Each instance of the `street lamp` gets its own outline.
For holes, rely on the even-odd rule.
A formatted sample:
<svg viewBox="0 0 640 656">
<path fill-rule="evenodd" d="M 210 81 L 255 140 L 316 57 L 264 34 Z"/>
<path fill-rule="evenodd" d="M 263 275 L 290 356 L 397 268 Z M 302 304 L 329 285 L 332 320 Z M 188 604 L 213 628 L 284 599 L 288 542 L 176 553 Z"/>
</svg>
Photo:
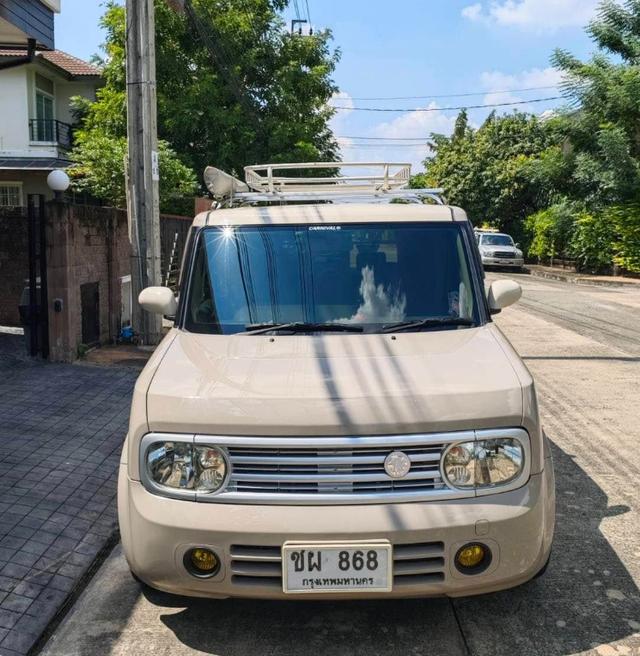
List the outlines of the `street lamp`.
<svg viewBox="0 0 640 656">
<path fill-rule="evenodd" d="M 66 192 L 70 185 L 70 179 L 65 171 L 58 169 L 59 170 L 54 170 L 47 176 L 47 183 L 49 187 L 55 194 L 55 201 L 62 201 L 64 192 Z"/>
</svg>

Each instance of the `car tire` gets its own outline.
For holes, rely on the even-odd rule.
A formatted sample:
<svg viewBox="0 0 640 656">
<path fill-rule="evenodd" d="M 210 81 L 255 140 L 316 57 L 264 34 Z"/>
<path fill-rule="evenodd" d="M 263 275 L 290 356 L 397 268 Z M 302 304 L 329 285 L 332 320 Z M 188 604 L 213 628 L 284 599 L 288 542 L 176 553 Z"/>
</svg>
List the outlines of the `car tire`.
<svg viewBox="0 0 640 656">
<path fill-rule="evenodd" d="M 535 580 L 541 578 L 546 572 L 550 563 L 551 557 L 551 551 L 545 563 L 542 567 L 534 576 L 532 580 Z"/>
<path fill-rule="evenodd" d="M 142 589 L 151 589 L 150 586 L 141 579 L 131 570 L 129 570 L 132 578 L 133 578 L 140 587 Z"/>
</svg>

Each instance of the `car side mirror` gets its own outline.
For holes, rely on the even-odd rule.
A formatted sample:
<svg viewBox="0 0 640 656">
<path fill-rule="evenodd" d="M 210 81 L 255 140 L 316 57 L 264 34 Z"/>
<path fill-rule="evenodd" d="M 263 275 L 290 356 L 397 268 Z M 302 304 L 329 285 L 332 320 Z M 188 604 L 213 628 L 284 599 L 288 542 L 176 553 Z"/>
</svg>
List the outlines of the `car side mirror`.
<svg viewBox="0 0 640 656">
<path fill-rule="evenodd" d="M 519 284 L 511 280 L 496 280 L 490 286 L 488 292 L 488 300 L 491 313 L 498 313 L 503 309 L 517 302 L 522 297 L 522 289 Z"/>
<path fill-rule="evenodd" d="M 140 293 L 138 299 L 140 306 L 147 312 L 169 316 L 175 316 L 177 309 L 177 302 L 173 292 L 169 287 L 156 286 L 144 288 Z"/>
<path fill-rule="evenodd" d="M 520 248 L 520 243 L 518 242 L 516 242 L 515 245 L 516 248 Z"/>
</svg>

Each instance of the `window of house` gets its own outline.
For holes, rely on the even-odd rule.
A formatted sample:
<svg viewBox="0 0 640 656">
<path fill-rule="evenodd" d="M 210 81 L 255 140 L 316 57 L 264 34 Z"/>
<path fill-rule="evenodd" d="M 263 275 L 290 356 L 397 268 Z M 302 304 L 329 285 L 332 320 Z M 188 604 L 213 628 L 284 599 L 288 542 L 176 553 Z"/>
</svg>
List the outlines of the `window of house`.
<svg viewBox="0 0 640 656">
<path fill-rule="evenodd" d="M 33 132 L 33 140 L 40 141 L 51 142 L 55 141 L 54 128 L 54 86 L 52 81 L 36 73 L 36 120 Z"/>
<path fill-rule="evenodd" d="M 8 182 L 0 182 L 0 207 L 19 207 L 23 205 L 22 194 L 22 186 L 20 183 Z"/>
</svg>

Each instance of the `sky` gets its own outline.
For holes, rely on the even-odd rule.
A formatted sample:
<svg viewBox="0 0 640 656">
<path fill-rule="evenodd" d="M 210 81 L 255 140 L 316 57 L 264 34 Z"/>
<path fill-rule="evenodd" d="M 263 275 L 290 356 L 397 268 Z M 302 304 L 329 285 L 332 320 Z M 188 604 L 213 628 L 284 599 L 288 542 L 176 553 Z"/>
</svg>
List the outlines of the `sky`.
<svg viewBox="0 0 640 656">
<path fill-rule="evenodd" d="M 380 161 L 411 162 L 416 173 L 428 152 L 426 145 L 408 139 L 427 139 L 432 132 L 450 134 L 458 111 L 445 109 L 453 107 L 527 101 L 557 96 L 558 73 L 550 66 L 550 55 L 558 46 L 582 58 L 588 57 L 594 48 L 583 28 L 595 14 L 598 0 L 405 0 L 401 3 L 388 0 L 292 0 L 285 19 L 310 16 L 314 30 L 330 29 L 342 56 L 334 77 L 340 92 L 331 104 L 347 108 L 338 111 L 332 122 L 345 161 Z M 103 8 L 98 0 L 62 0 L 62 12 L 56 19 L 56 47 L 85 59 L 98 51 L 103 38 L 98 23 Z M 497 112 L 510 112 L 515 108 L 539 114 L 562 105 L 561 99 L 497 108 Z M 472 125 L 480 125 L 492 108 L 469 110 Z M 357 111 L 362 107 L 406 110 L 401 112 Z"/>
</svg>

